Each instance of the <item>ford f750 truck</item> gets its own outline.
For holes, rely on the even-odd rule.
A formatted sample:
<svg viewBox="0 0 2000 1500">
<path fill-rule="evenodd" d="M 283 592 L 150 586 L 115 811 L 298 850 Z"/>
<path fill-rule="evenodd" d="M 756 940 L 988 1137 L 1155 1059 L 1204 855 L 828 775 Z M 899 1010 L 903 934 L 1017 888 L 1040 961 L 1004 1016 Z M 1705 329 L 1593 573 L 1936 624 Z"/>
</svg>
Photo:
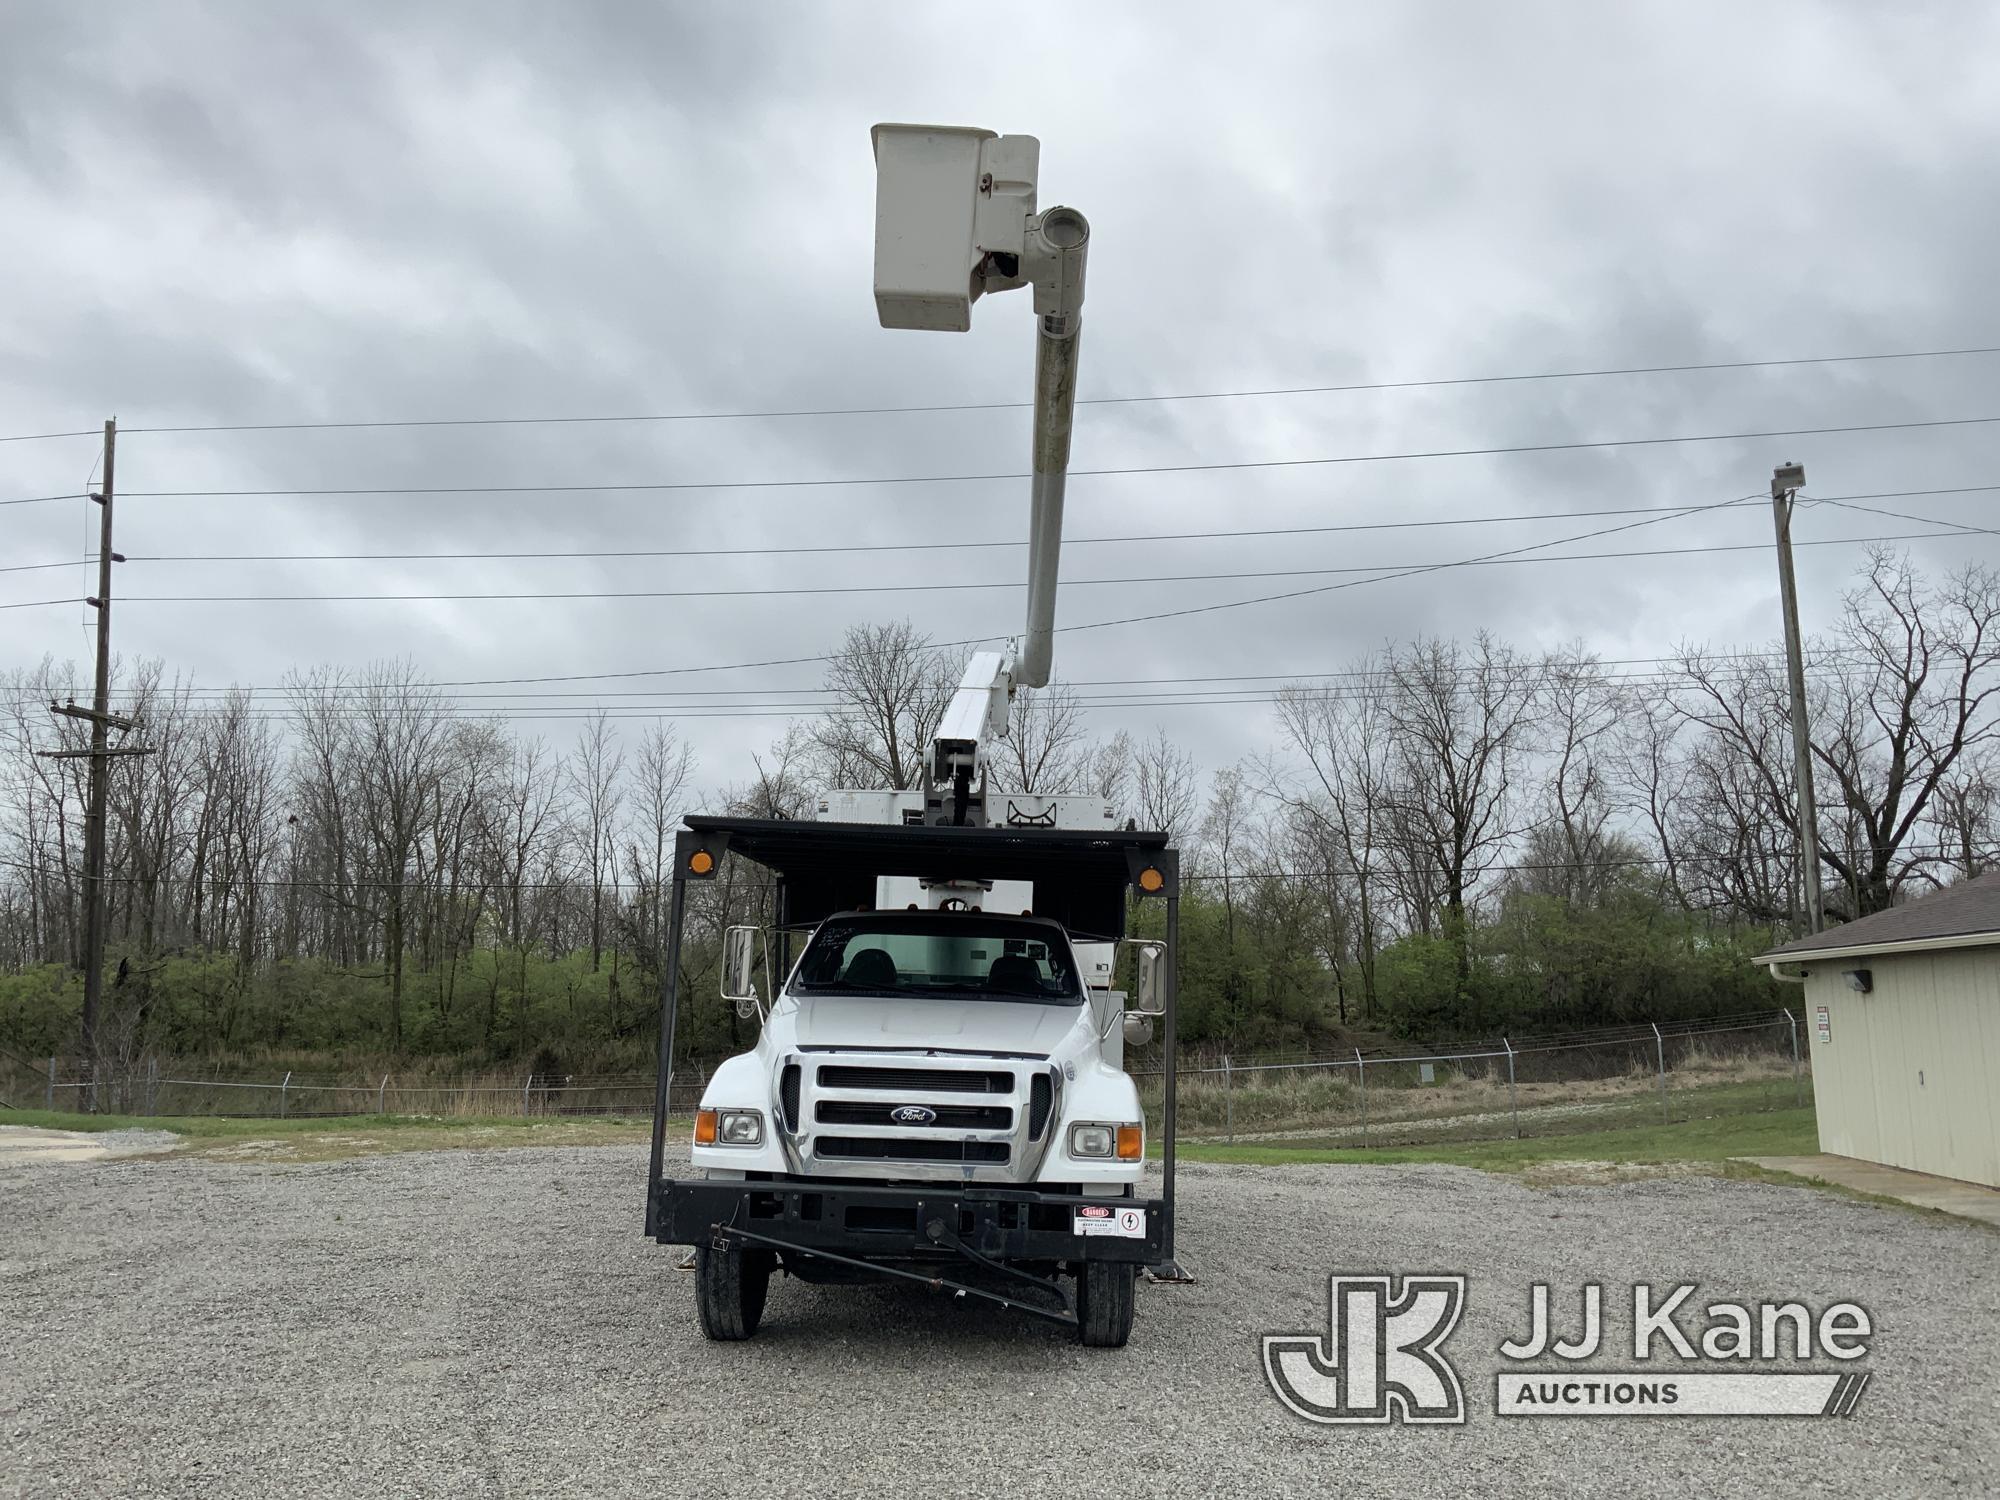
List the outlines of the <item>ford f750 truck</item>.
<svg viewBox="0 0 2000 1500">
<path fill-rule="evenodd" d="M 1121 1066 L 1125 1039 L 1146 1036 L 1156 1014 L 1173 1042 L 1170 954 L 1177 929 L 1177 864 L 1163 834 L 1017 827 L 866 825 L 692 817 L 677 846 L 676 915 L 685 909 L 685 886 L 735 857 L 764 867 L 775 881 L 777 953 L 787 932 L 807 933 L 795 959 L 770 965 L 784 977 L 766 1006 L 749 979 L 768 934 L 734 927 L 725 951 L 725 989 L 763 1010 L 757 1046 L 715 1068 L 693 1120 L 690 1179 L 664 1176 L 665 1089 L 657 1100 L 648 1231 L 664 1243 L 694 1244 L 699 1322 L 711 1339 L 743 1339 L 756 1331 L 774 1270 L 815 1283 L 890 1276 L 990 1299 L 1074 1325 L 1087 1346 L 1122 1346 L 1132 1326 L 1137 1269 L 1174 1272 L 1170 1077 L 1165 1132 L 1167 1177 L 1158 1196 L 1140 1196 L 1147 1132 L 1137 1087 Z M 1120 938 L 1130 898 L 1162 902 L 1166 941 L 1131 944 L 1137 1004 L 1087 978 L 1085 953 Z M 879 890 L 908 883 L 924 891 L 919 903 L 878 905 Z M 994 909 L 979 897 L 998 891 L 1009 909 Z"/>
<path fill-rule="evenodd" d="M 1074 209 L 1035 210 L 1036 140 L 960 128 L 882 125 L 873 132 L 878 171 L 875 295 L 885 327 L 964 330 L 979 295 L 1032 284 L 1038 320 L 1026 631 L 1009 650 L 976 652 L 926 751 L 916 789 L 829 793 L 817 822 L 691 816 L 676 842 L 646 1226 L 659 1242 L 693 1245 L 700 1325 L 711 1339 L 743 1339 L 756 1332 L 774 1271 L 815 1282 L 891 1277 L 994 1300 L 1074 1326 L 1087 1346 L 1122 1346 L 1132 1327 L 1137 1269 L 1174 1281 L 1174 1205 L 1176 858 L 1164 834 L 1118 828 L 1104 799 L 1005 794 L 989 788 L 988 761 L 1018 691 L 1048 684 L 1089 226 Z M 689 882 L 712 880 L 729 859 L 762 867 L 772 883 L 773 924 L 730 927 L 723 938 L 723 996 L 762 1022 L 755 1048 L 716 1067 L 693 1118 L 690 1179 L 664 1175 L 680 952 Z M 1163 1179 L 1158 1197 L 1139 1195 L 1148 1142 L 1138 1088 L 1123 1068 L 1125 1040 L 1149 1038 L 1155 1019 L 1164 1028 Z M 1162 939 L 1127 940 L 1127 914 L 1150 901 L 1163 906 Z M 1134 1005 L 1112 985 L 1129 969 Z"/>
</svg>

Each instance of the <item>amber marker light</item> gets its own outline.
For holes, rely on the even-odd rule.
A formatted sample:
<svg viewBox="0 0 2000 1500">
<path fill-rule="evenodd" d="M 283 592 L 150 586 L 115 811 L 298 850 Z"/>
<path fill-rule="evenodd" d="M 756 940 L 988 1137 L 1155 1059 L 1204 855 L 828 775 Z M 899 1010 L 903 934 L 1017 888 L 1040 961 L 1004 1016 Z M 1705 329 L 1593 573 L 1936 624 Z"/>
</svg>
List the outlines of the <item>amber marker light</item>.
<svg viewBox="0 0 2000 1500">
<path fill-rule="evenodd" d="M 694 1132 L 694 1143 L 698 1145 L 714 1145 L 717 1138 L 717 1111 L 710 1109 L 699 1109 L 696 1116 Z"/>
<path fill-rule="evenodd" d="M 1141 1159 L 1143 1147 L 1143 1128 L 1139 1125 L 1118 1125 L 1116 1133 L 1116 1157 L 1121 1160 L 1133 1161 Z"/>
<path fill-rule="evenodd" d="M 1142 891 L 1149 893 L 1156 893 L 1162 890 L 1165 882 L 1162 872 L 1157 867 L 1146 867 L 1140 871 L 1137 882 Z"/>
<path fill-rule="evenodd" d="M 691 873 L 698 876 L 709 875 L 716 865 L 713 855 L 705 849 L 697 849 L 689 857 L 688 868 Z"/>
</svg>

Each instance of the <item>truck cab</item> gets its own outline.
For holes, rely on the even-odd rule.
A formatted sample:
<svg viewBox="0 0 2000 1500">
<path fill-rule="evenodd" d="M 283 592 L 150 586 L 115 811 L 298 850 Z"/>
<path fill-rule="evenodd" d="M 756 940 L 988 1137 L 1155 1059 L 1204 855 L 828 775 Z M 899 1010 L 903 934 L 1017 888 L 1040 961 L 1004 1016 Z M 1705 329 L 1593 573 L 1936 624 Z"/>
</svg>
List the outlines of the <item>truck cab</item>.
<svg viewBox="0 0 2000 1500">
<path fill-rule="evenodd" d="M 721 1064 L 704 1095 L 694 1137 L 693 1163 L 711 1174 L 764 1170 L 816 1177 L 1128 1188 L 1137 1181 L 1143 1157 L 1143 1118 L 1134 1081 L 1103 1058 L 1100 1010 L 1091 1004 L 1067 935 L 1059 924 L 1034 916 L 990 914 L 966 908 L 840 912 L 818 925 L 771 1005 L 755 1050 Z"/>
<path fill-rule="evenodd" d="M 1086 1345 L 1122 1346 L 1132 1327 L 1137 1269 L 1172 1264 L 1171 1196 L 1141 1197 L 1147 1129 L 1137 1084 L 1121 1065 L 1126 1037 L 1144 1037 L 1170 1004 L 1164 942 L 1126 942 L 1137 1004 L 1107 986 L 1130 895 L 1178 900 L 1164 835 L 1075 829 L 794 823 L 692 818 L 682 869 L 713 871 L 725 856 L 761 863 L 773 876 L 782 917 L 776 928 L 732 927 L 725 941 L 723 992 L 762 1020 L 755 1047 L 718 1065 L 703 1090 L 691 1129 L 692 1179 L 665 1179 L 656 1159 L 647 1228 L 661 1242 L 694 1244 L 699 1323 L 711 1339 L 742 1339 L 756 1332 L 774 1272 L 821 1283 L 897 1276 L 994 1300 L 1074 1326 Z M 754 981 L 758 969 L 781 978 L 764 993 Z M 1105 984 L 1090 981 L 1102 952 Z"/>
</svg>

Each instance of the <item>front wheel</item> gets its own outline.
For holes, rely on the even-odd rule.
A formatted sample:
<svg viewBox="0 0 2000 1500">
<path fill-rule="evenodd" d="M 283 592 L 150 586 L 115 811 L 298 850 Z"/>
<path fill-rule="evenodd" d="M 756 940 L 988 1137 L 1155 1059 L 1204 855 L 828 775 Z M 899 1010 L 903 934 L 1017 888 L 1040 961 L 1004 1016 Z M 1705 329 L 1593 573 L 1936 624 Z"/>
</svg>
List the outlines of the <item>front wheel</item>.
<svg viewBox="0 0 2000 1500">
<path fill-rule="evenodd" d="M 1085 1260 L 1077 1272 L 1077 1310 L 1080 1342 L 1087 1347 L 1120 1348 L 1127 1343 L 1134 1319 L 1136 1302 L 1136 1267 L 1133 1263 Z"/>
<path fill-rule="evenodd" d="M 773 1259 L 769 1251 L 746 1250 L 739 1246 L 720 1249 L 709 1243 L 697 1245 L 695 1263 L 698 1316 L 703 1335 L 714 1341 L 741 1341 L 755 1334 L 765 1307 Z"/>
</svg>

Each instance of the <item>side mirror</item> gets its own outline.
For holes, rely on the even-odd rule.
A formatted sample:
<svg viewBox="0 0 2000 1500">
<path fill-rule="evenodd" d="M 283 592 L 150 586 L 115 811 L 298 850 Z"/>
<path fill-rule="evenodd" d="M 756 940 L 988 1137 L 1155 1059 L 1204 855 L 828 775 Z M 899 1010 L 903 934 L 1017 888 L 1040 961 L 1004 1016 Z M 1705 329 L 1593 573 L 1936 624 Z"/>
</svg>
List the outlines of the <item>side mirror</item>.
<svg viewBox="0 0 2000 1500">
<path fill-rule="evenodd" d="M 1154 1036 L 1154 1022 L 1152 1016 L 1126 1011 L 1122 1019 L 1124 1040 L 1127 1046 L 1137 1047 L 1149 1044 Z"/>
<path fill-rule="evenodd" d="M 755 965 L 762 936 L 760 928 L 748 925 L 734 925 L 725 930 L 723 948 L 721 996 L 736 1006 L 738 1015 L 746 1019 L 761 1012 L 761 1005 L 754 978 Z"/>
<path fill-rule="evenodd" d="M 1136 971 L 1132 1004 L 1127 1007 L 1126 1016 L 1158 1017 L 1164 1014 L 1166 971 L 1166 949 L 1163 943 L 1153 940 L 1132 940 L 1127 944 L 1134 952 Z"/>
</svg>

